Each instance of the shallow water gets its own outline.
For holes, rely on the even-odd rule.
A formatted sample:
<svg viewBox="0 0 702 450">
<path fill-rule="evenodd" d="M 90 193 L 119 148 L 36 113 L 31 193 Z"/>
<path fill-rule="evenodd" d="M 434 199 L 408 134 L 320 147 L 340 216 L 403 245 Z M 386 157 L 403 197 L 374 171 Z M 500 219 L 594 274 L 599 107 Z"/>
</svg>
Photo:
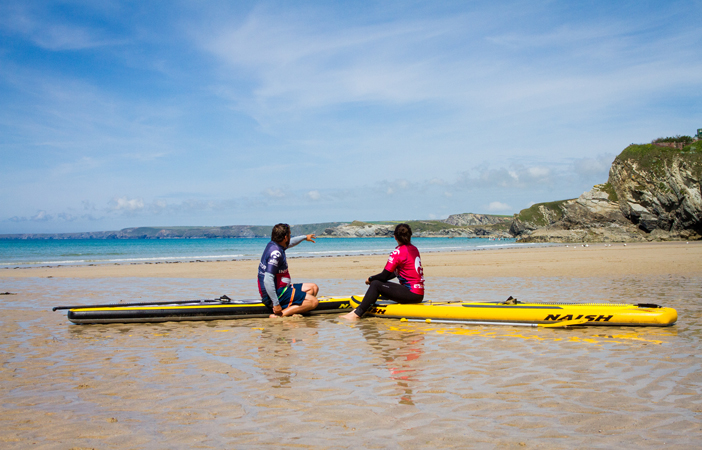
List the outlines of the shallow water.
<svg viewBox="0 0 702 450">
<path fill-rule="evenodd" d="M 525 301 L 620 302 L 653 302 L 678 309 L 679 323 L 669 328 L 592 327 L 569 329 L 427 325 L 373 317 L 356 324 L 341 323 L 333 315 L 272 321 L 267 319 L 149 324 L 71 325 L 62 312 L 50 312 L 56 305 L 219 297 L 255 298 L 255 282 L 238 280 L 144 279 L 2 279 L 0 289 L 18 294 L 0 297 L 0 370 L 0 442 L 3 448 L 203 448 L 280 446 L 310 448 L 417 448 L 421 447 L 460 448 L 691 448 L 701 441 L 702 386 L 700 340 L 702 304 L 702 277 L 621 277 L 617 278 L 502 278 L 484 279 L 429 278 L 428 299 L 502 300 L 511 295 Z M 359 281 L 315 280 L 327 295 L 363 294 L 364 285 Z"/>
</svg>

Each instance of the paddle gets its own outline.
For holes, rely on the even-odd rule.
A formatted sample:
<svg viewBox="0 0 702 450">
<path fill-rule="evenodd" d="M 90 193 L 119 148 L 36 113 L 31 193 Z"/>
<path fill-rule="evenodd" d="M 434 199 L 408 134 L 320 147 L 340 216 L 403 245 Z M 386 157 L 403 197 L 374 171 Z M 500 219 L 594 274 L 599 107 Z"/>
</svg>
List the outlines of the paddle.
<svg viewBox="0 0 702 450">
<path fill-rule="evenodd" d="M 59 306 L 53 307 L 51 311 L 70 309 L 104 308 L 139 306 L 152 306 L 177 304 L 200 303 L 210 303 L 223 302 L 227 303 L 231 301 L 231 299 L 225 295 L 218 299 L 210 300 L 211 299 L 203 300 L 173 301 L 167 302 L 153 302 L 131 303 L 100 304 L 94 305 Z"/>
<path fill-rule="evenodd" d="M 476 321 L 446 320 L 424 319 L 410 319 L 402 318 L 400 322 L 414 322 L 437 323 L 467 324 L 472 325 L 497 325 L 516 326 L 554 328 L 582 325 L 588 322 L 588 319 L 582 319 L 561 321 L 545 324 L 522 323 L 516 322 L 498 322 Z"/>
</svg>

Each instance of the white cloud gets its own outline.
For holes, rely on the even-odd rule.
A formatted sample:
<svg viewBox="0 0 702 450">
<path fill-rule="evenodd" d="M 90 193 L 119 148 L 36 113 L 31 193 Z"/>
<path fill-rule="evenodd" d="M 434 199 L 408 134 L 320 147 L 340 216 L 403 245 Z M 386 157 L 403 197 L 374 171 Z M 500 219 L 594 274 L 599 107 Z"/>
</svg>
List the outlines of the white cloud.
<svg viewBox="0 0 702 450">
<path fill-rule="evenodd" d="M 572 166 L 572 170 L 578 176 L 584 179 L 593 180 L 593 183 L 600 183 L 606 181 L 608 177 L 610 167 L 614 159 L 614 155 L 610 154 L 602 154 L 594 158 L 583 158 L 574 160 Z"/>
<path fill-rule="evenodd" d="M 134 212 L 139 211 L 144 209 L 144 203 L 142 199 L 130 199 L 126 197 L 114 197 L 110 203 L 110 209 L 113 211 Z"/>
<path fill-rule="evenodd" d="M 229 24 L 222 30 L 202 32 L 202 46 L 228 65 L 244 69 L 258 80 L 259 86 L 254 92 L 256 103 L 248 106 L 283 107 L 308 108 L 355 101 L 414 101 L 425 98 L 432 89 L 427 71 L 434 71 L 429 61 L 434 57 L 430 52 L 409 61 L 405 59 L 409 49 L 421 42 L 426 42 L 444 31 L 440 23 L 430 24 L 423 22 L 401 22 L 351 26 L 335 29 L 319 25 L 330 20 L 308 10 L 308 15 L 303 16 L 291 10 L 278 12 L 264 11 L 259 8 L 250 14 L 243 24 L 233 29 Z M 270 104 L 271 99 L 281 103 Z"/>
<path fill-rule="evenodd" d="M 36 215 L 30 218 L 31 221 L 38 222 L 43 222 L 48 221 L 52 219 L 52 216 L 47 213 L 47 212 L 43 210 L 39 210 Z"/>
<path fill-rule="evenodd" d="M 488 205 L 487 210 L 491 212 L 506 211 L 508 211 L 512 209 L 508 204 L 502 203 L 498 201 L 493 201 Z"/>
<path fill-rule="evenodd" d="M 317 190 L 314 190 L 310 191 L 306 194 L 308 198 L 314 201 L 316 201 L 320 199 L 321 198 L 321 194 Z"/>
<path fill-rule="evenodd" d="M 279 199 L 286 197 L 286 192 L 281 189 L 278 188 L 274 189 L 269 188 L 264 191 L 264 194 L 269 197 Z"/>
<path fill-rule="evenodd" d="M 528 174 L 534 179 L 544 179 L 548 177 L 551 173 L 551 170 L 547 168 L 543 167 L 531 167 L 527 169 Z"/>
<path fill-rule="evenodd" d="M 536 185 L 554 184 L 559 181 L 560 175 L 555 174 L 550 168 L 539 166 L 534 166 L 528 167 L 520 164 L 516 164 L 509 167 L 490 168 L 483 166 L 476 167 L 468 171 L 461 172 L 455 186 L 471 189 L 479 189 L 500 187 L 503 188 L 520 188 L 518 189 L 530 188 Z"/>
<path fill-rule="evenodd" d="M 166 200 L 160 199 L 156 199 L 158 200 L 153 201 L 149 207 L 152 212 L 156 214 L 159 214 L 167 210 L 168 206 L 169 206 Z"/>
</svg>

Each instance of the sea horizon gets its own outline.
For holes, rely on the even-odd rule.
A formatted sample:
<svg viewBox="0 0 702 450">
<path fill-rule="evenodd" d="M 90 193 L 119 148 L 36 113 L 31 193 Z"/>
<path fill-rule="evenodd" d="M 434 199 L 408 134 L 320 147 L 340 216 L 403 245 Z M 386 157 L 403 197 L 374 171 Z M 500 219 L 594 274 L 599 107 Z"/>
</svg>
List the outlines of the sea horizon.
<svg viewBox="0 0 702 450">
<path fill-rule="evenodd" d="M 270 239 L 259 237 L 238 237 L 232 238 L 126 239 L 40 239 L 0 240 L 0 268 L 31 267 L 62 265 L 77 265 L 167 263 L 228 260 L 243 260 L 258 259 Z M 396 246 L 395 241 L 386 237 L 325 237 L 318 239 L 316 243 L 304 242 L 288 250 L 288 258 L 376 255 L 389 253 Z M 422 252 L 443 252 L 476 250 L 531 245 L 535 244 L 519 244 L 513 239 L 445 237 L 415 237 L 412 242 Z"/>
</svg>

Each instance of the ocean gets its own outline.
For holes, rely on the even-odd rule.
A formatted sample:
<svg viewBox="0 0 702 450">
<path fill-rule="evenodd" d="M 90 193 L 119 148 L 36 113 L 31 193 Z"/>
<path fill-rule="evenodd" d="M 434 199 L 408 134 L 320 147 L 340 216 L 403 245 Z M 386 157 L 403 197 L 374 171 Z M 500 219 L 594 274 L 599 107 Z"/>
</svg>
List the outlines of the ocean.
<svg viewBox="0 0 702 450">
<path fill-rule="evenodd" d="M 56 265 L 122 264 L 150 262 L 206 261 L 250 259 L 258 259 L 269 239 L 265 238 L 231 238 L 227 239 L 184 239 L 122 240 L 80 239 L 52 240 L 0 240 L 0 268 L 29 267 Z M 392 238 L 320 238 L 314 243 L 304 242 L 287 251 L 288 257 L 315 257 L 381 254 L 389 253 L 396 245 Z M 522 246 L 526 244 L 516 244 L 514 239 L 492 240 L 484 238 L 413 238 L 413 244 L 422 252 L 438 252 L 476 250 L 490 248 Z"/>
</svg>

